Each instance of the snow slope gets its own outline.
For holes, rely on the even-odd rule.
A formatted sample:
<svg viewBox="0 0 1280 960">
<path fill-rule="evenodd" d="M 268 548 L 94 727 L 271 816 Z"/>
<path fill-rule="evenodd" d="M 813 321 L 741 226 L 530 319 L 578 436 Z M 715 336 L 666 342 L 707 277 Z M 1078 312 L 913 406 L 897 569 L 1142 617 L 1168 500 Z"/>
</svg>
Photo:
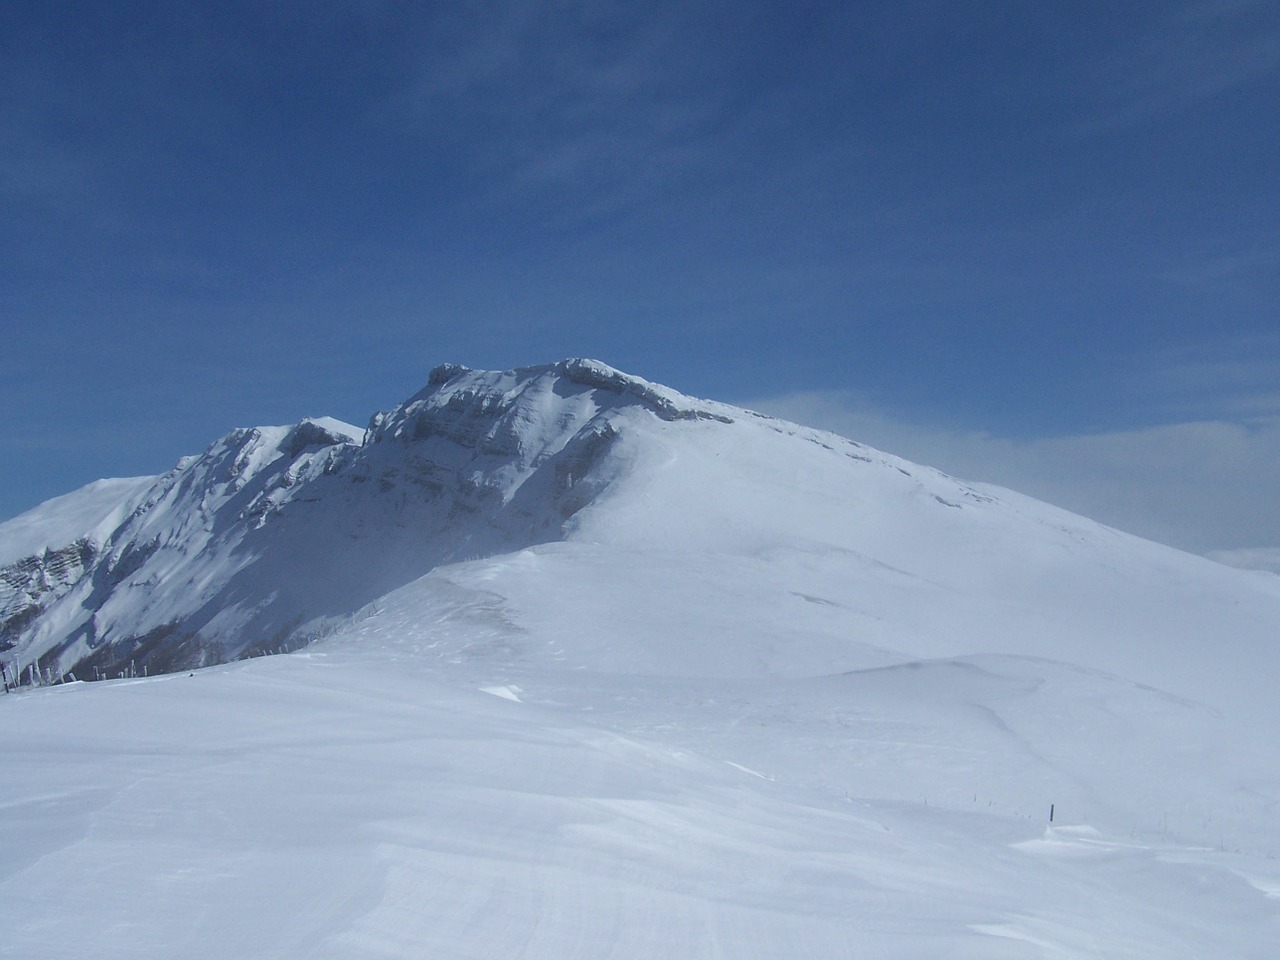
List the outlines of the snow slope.
<svg viewBox="0 0 1280 960">
<path fill-rule="evenodd" d="M 0 524 L 0 565 L 8 565 L 19 560 L 61 548 L 81 538 L 89 538 L 99 543 L 117 527 L 136 506 L 141 496 L 156 481 L 156 477 L 101 479 L 71 493 L 47 501 L 20 516 Z"/>
<path fill-rule="evenodd" d="M 306 420 L 295 426 L 235 430 L 156 481 L 117 527 L 86 550 L 79 541 L 51 575 L 39 556 L 0 568 L 0 645 L 14 648 L 10 660 L 19 669 L 34 663 L 54 675 L 131 667 L 170 670 L 222 661 L 255 651 L 295 647 L 307 641 L 326 618 L 341 616 L 450 559 L 495 553 L 563 536 L 566 521 L 611 482 L 621 463 L 610 454 L 621 423 L 637 418 L 676 422 L 725 417 L 688 398 L 591 361 L 573 360 L 505 373 L 484 373 L 453 366 L 436 368 L 426 389 L 396 409 L 375 416 L 364 433 L 337 421 Z M 12 523 L 31 526 L 30 514 Z"/>
<path fill-rule="evenodd" d="M 440 368 L 421 394 L 355 433 L 289 439 L 289 431 L 236 433 L 152 487 L 154 503 L 102 543 L 105 557 L 153 540 L 160 545 L 124 582 L 149 582 L 152 605 L 219 604 L 226 632 L 280 622 L 272 604 L 307 618 L 297 629 L 325 637 L 300 652 L 143 680 L 64 685 L 0 697 L 7 763 L 1 765 L 0 955 L 19 957 L 1002 957 L 1271 958 L 1280 939 L 1280 726 L 1274 706 L 1280 578 L 1230 568 L 1122 534 L 1008 491 L 969 484 L 827 434 L 681 395 L 587 361 L 499 373 Z M 106 595 L 98 622 L 145 624 L 142 588 Z"/>
<path fill-rule="evenodd" d="M 496 648 L 460 667 L 378 643 L 373 616 L 362 634 L 297 653 L 162 678 L 50 687 L 0 701 L 7 744 L 0 786 L 5 805 L 0 911 L 7 931 L 0 955 L 29 958 L 523 957 L 527 958 L 794 957 L 1143 958 L 1270 958 L 1280 932 L 1280 879 L 1273 826 L 1242 838 L 1221 814 L 1254 799 L 1252 775 L 1275 760 L 1274 749 L 1245 769 L 1213 754 L 1223 731 L 1206 715 L 1112 679 L 1032 662 L 931 663 L 837 677 L 777 681 L 636 677 L 543 669 L 512 670 Z M 1143 751 L 1153 770 L 1127 769 L 1126 747 Z M 1171 773 L 1173 795 L 1152 806 L 1150 796 Z M 1190 806 L 1183 789 L 1196 780 L 1203 806 Z M 1059 802 L 1057 823 L 1046 824 L 1049 798 Z M 1201 826 L 1225 831 L 1206 843 Z"/>
</svg>

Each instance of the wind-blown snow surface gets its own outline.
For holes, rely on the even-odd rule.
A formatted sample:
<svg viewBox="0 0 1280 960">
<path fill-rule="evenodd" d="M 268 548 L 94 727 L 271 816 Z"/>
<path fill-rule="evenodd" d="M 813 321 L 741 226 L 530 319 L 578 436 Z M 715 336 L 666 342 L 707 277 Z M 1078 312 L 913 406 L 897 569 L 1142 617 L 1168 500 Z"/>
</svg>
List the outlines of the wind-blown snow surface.
<svg viewBox="0 0 1280 960">
<path fill-rule="evenodd" d="M 0 765 L 0 955 L 19 957 L 984 957 L 1273 958 L 1280 939 L 1280 725 L 1274 705 L 1280 578 L 1222 566 L 1124 535 L 1004 490 L 969 485 L 832 436 L 673 394 L 597 367 L 575 385 L 562 367 L 497 375 L 448 371 L 417 399 L 371 425 L 384 469 L 411 452 L 470 464 L 502 494 L 477 498 L 486 523 L 435 567 L 328 621 L 332 637 L 301 652 L 147 680 L 65 685 L 0 698 L 7 761 Z M 452 433 L 440 440 L 448 398 L 470 390 L 466 405 L 455 401 Z M 339 447 L 343 457 L 372 457 L 368 440 Z M 398 557 L 413 556 L 403 533 L 386 539 Z"/>
</svg>

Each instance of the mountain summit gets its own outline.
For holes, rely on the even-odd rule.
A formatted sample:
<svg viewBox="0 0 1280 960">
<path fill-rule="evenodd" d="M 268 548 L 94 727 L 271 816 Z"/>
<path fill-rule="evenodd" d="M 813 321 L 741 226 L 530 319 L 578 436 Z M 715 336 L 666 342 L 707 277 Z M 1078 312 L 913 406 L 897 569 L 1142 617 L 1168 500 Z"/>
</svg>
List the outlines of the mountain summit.
<svg viewBox="0 0 1280 960">
<path fill-rule="evenodd" d="M 426 388 L 395 409 L 374 415 L 366 432 L 331 419 L 310 419 L 293 426 L 237 429 L 152 482 L 99 483 L 0 527 L 0 643 L 16 651 L 22 668 L 33 662 L 60 675 L 78 667 L 117 670 L 124 664 L 174 670 L 298 642 L 298 626 L 319 616 L 347 612 L 444 561 L 560 537 L 568 519 L 608 482 L 607 455 L 622 419 L 648 415 L 665 420 L 730 419 L 707 405 L 587 359 L 489 374 L 447 364 L 433 370 Z M 54 542 L 36 545 L 31 533 L 51 532 Z"/>
<path fill-rule="evenodd" d="M 344 614 L 449 560 L 507 550 L 563 536 L 569 520 L 607 486 L 616 467 L 608 455 L 628 418 L 730 421 L 714 407 L 589 360 L 566 361 L 494 374 L 446 364 L 433 370 L 425 389 L 391 411 L 375 414 L 365 432 L 333 419 L 309 419 L 293 426 L 236 429 L 161 477 L 94 484 L 0 526 L 0 640 L 18 670 L 37 664 L 43 674 L 185 669 L 261 651 L 297 646 L 323 618 Z"/>
</svg>

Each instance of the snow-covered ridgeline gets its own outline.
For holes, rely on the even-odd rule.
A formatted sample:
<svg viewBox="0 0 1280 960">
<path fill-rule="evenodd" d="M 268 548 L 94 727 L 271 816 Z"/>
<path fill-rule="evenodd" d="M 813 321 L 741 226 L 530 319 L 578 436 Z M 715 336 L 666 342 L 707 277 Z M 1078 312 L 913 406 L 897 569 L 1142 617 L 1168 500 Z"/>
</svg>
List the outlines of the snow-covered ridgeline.
<svg viewBox="0 0 1280 960">
<path fill-rule="evenodd" d="M 248 648 L 281 645 L 316 615 L 339 615 L 452 557 L 486 553 L 560 536 L 565 522 L 609 482 L 609 466 L 602 463 L 615 435 L 614 419 L 625 410 L 640 409 L 667 419 L 728 418 L 711 407 L 593 361 L 573 360 L 501 373 L 475 372 L 452 364 L 435 369 L 426 389 L 392 411 L 375 415 L 366 432 L 329 418 L 306 420 L 296 426 L 235 429 L 198 456 L 185 458 L 164 477 L 101 482 L 0 526 L 0 550 L 9 561 L 0 575 L 0 638 L 18 668 L 39 660 L 47 671 L 117 669 L 126 662 L 173 670 L 235 656 Z"/>
<path fill-rule="evenodd" d="M 1252 643 L 1276 598 L 1271 584 L 1129 536 L 1017 494 L 961 481 L 833 435 L 677 393 L 593 361 L 570 360 L 499 373 L 438 366 L 419 395 L 373 418 L 365 431 L 329 419 L 233 432 L 159 479 L 123 483 L 113 504 L 106 489 L 81 493 L 85 523 L 59 522 L 65 542 L 48 556 L 15 560 L 0 577 L 0 617 L 8 662 L 53 670 L 178 669 L 297 644 L 445 563 L 507 554 L 545 542 L 596 545 L 610 555 L 666 552 L 673 570 L 751 561 L 774 571 L 806 566 L 790 593 L 820 596 L 846 612 L 829 669 L 866 666 L 853 652 L 870 645 L 914 657 L 1014 651 L 1054 657 L 1085 644 L 1096 666 L 1176 690 L 1182 674 L 1169 663 L 1199 663 L 1225 690 L 1236 674 L 1205 663 L 1210 635 L 1228 646 Z M 0 556 L 8 529 L 25 530 L 62 514 L 53 502 L 0 528 Z M 632 616 L 661 620 L 663 584 Z M 746 661 L 730 653 L 720 668 L 740 670 Z M 599 602 L 590 594 L 574 601 L 586 610 Z M 1153 643 L 1168 655 L 1147 657 Z M 598 617 L 615 615 L 603 601 Z"/>
</svg>

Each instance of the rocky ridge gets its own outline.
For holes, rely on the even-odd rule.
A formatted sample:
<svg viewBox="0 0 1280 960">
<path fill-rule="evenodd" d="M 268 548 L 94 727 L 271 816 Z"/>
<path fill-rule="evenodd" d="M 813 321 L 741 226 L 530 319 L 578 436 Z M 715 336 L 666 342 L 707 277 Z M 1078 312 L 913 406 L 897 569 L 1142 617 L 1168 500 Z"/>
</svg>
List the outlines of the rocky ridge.
<svg viewBox="0 0 1280 960">
<path fill-rule="evenodd" d="M 117 526 L 0 567 L 0 643 L 15 671 L 34 663 L 48 675 L 104 675 L 128 669 L 176 670 L 265 651 L 296 647 L 315 635 L 315 621 L 349 612 L 444 562 L 558 538 L 573 517 L 607 487 L 617 467 L 608 456 L 619 435 L 619 419 L 639 413 L 667 421 L 733 422 L 729 407 L 697 400 L 591 360 L 574 359 L 502 372 L 481 372 L 450 363 L 436 367 L 423 390 L 390 411 L 375 414 L 364 431 L 325 417 L 290 426 L 236 429 L 154 481 L 140 502 Z"/>
</svg>

